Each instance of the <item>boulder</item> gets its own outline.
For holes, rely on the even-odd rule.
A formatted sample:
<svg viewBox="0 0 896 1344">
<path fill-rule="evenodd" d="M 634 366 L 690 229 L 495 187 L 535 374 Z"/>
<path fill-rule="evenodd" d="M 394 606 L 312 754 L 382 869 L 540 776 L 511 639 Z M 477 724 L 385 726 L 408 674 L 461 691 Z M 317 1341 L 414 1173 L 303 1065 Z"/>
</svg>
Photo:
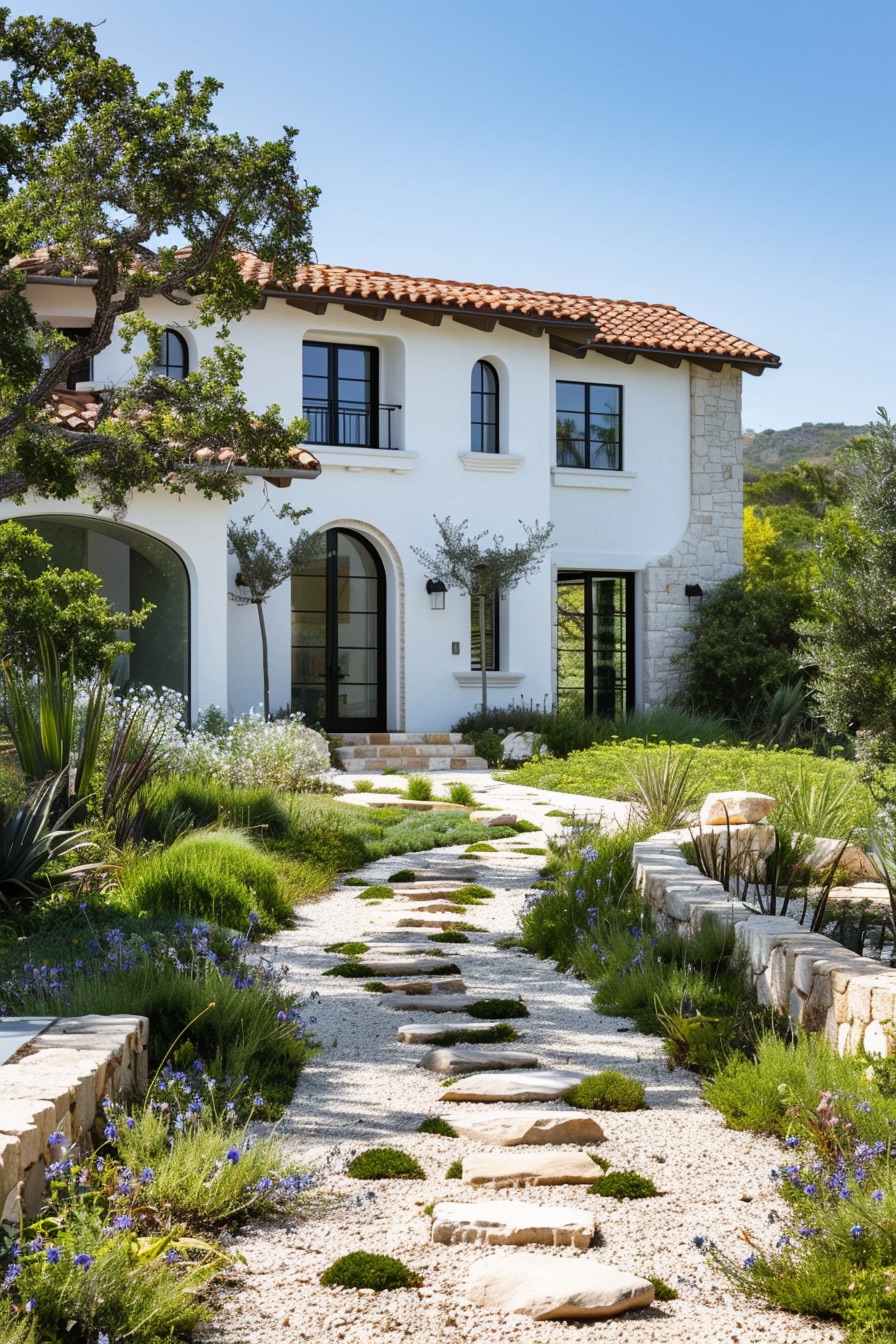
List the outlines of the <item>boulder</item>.
<svg viewBox="0 0 896 1344">
<path fill-rule="evenodd" d="M 434 1207 L 431 1234 L 433 1242 L 446 1244 L 479 1243 L 486 1245 L 514 1245 L 535 1244 L 553 1246 L 571 1246 L 581 1250 L 586 1250 L 594 1234 L 594 1218 L 592 1214 L 565 1206 L 542 1206 L 514 1200 L 492 1200 L 472 1203 L 440 1202 Z"/>
<path fill-rule="evenodd" d="M 506 827 L 515 825 L 517 818 L 516 814 L 502 813 L 490 817 L 486 823 L 490 827 Z"/>
<path fill-rule="evenodd" d="M 605 1134 L 595 1118 L 585 1112 L 517 1110 L 481 1115 L 467 1116 L 462 1113 L 451 1118 L 451 1123 L 461 1137 L 497 1146 L 593 1144 L 605 1141 Z"/>
<path fill-rule="evenodd" d="M 493 1030 L 495 1023 L 487 1021 L 478 1021 L 469 1017 L 460 1020 L 410 1024 L 399 1027 L 396 1036 L 397 1043 L 414 1044 L 425 1044 L 429 1043 L 446 1031 L 467 1031 L 477 1033 L 486 1033 Z"/>
<path fill-rule="evenodd" d="M 445 1100 L 455 1102 L 466 1101 L 477 1102 L 500 1101 L 543 1101 L 559 1099 L 582 1079 L 583 1074 L 549 1069 L 540 1069 L 531 1071 L 512 1071 L 475 1074 L 446 1088 L 443 1094 Z M 433 1000 L 426 999 L 427 1009 Z"/>
<path fill-rule="evenodd" d="M 531 759 L 535 751 L 536 733 L 529 731 L 508 733 L 502 740 L 503 755 L 505 761 L 525 761 Z"/>
<path fill-rule="evenodd" d="M 651 1305 L 655 1290 L 648 1280 L 587 1258 L 564 1259 L 545 1254 L 498 1254 L 475 1261 L 469 1271 L 465 1294 L 473 1304 L 488 1310 L 527 1315 L 537 1320 L 568 1319 L 602 1319 Z"/>
<path fill-rule="evenodd" d="M 769 796 L 747 791 L 732 790 L 724 792 L 708 794 L 700 810 L 699 818 L 701 826 L 753 823 L 764 821 L 777 805 L 776 800 Z"/>
<path fill-rule="evenodd" d="M 844 845 L 842 840 L 820 837 L 815 839 L 814 845 L 807 859 L 807 864 L 814 869 L 826 868 L 837 859 L 842 848 L 837 867 L 857 876 L 878 881 L 880 876 L 870 857 L 856 845 L 851 843 Z"/>
<path fill-rule="evenodd" d="M 602 1171 L 587 1153 L 579 1150 L 555 1149 L 542 1149 L 533 1153 L 511 1152 L 489 1152 L 470 1155 L 462 1159 L 463 1183 L 470 1185 L 492 1185 L 498 1187 L 522 1185 L 591 1184 L 600 1179 Z"/>
<path fill-rule="evenodd" d="M 448 1075 L 461 1075 L 492 1070 L 519 1069 L 535 1069 L 540 1064 L 537 1056 L 521 1052 L 481 1046 L 460 1045 L 453 1047 L 437 1047 L 429 1051 L 420 1061 L 420 1067 L 431 1071 Z"/>
</svg>

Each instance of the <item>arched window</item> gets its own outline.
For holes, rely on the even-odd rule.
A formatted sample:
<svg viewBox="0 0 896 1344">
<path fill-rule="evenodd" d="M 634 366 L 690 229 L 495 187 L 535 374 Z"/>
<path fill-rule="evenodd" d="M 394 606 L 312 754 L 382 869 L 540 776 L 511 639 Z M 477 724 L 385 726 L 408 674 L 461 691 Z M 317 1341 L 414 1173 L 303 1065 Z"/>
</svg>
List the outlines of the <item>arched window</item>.
<svg viewBox="0 0 896 1344">
<path fill-rule="evenodd" d="M 498 379 L 495 369 L 487 361 L 481 360 L 474 365 L 471 382 L 471 448 L 472 452 L 495 453 L 499 452 L 498 425 Z"/>
<path fill-rule="evenodd" d="M 160 363 L 155 368 L 157 375 L 181 380 L 185 378 L 189 371 L 188 352 L 185 340 L 179 333 L 167 329 L 163 334 L 162 338 Z"/>
</svg>

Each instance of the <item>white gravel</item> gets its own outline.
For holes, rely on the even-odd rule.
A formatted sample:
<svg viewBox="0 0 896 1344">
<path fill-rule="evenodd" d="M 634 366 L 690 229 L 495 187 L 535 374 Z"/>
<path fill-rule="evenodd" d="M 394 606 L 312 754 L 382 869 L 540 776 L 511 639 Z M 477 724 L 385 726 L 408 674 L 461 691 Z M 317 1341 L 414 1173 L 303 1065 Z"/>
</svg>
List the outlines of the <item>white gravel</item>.
<svg viewBox="0 0 896 1344">
<path fill-rule="evenodd" d="M 532 1016 L 519 1022 L 520 1048 L 537 1054 L 544 1065 L 592 1072 L 616 1067 L 645 1083 L 650 1110 L 599 1117 L 608 1138 L 599 1151 L 617 1168 L 630 1168 L 654 1179 L 662 1198 L 619 1202 L 590 1195 L 583 1186 L 479 1192 L 444 1176 L 449 1164 L 486 1146 L 472 1141 L 417 1134 L 415 1129 L 426 1115 L 488 1112 L 492 1106 L 444 1102 L 440 1077 L 414 1067 L 428 1047 L 396 1044 L 399 1019 L 356 982 L 320 975 L 335 960 L 322 946 L 349 939 L 420 946 L 417 930 L 391 931 L 404 901 L 368 906 L 344 885 L 317 904 L 300 908 L 296 928 L 279 936 L 275 955 L 290 965 L 289 987 L 309 999 L 322 1049 L 303 1074 L 292 1105 L 278 1128 L 289 1149 L 319 1170 L 326 1200 L 301 1220 L 249 1229 L 234 1244 L 247 1261 L 239 1291 L 228 1298 L 202 1338 L 222 1344 L 269 1344 L 305 1340 L 359 1344 L 398 1338 L 477 1344 L 555 1344 L 582 1329 L 609 1343 L 627 1338 L 654 1344 L 682 1341 L 787 1344 L 842 1341 L 842 1330 L 829 1324 L 764 1308 L 732 1292 L 692 1243 L 701 1234 L 739 1258 L 748 1253 L 742 1232 L 768 1245 L 777 1238 L 776 1219 L 785 1213 L 767 1175 L 782 1153 L 777 1141 L 727 1130 L 720 1115 L 700 1101 L 698 1079 L 684 1071 L 668 1072 L 659 1039 L 638 1034 L 627 1022 L 594 1013 L 586 984 L 517 950 L 497 950 L 494 937 L 515 933 L 518 913 L 542 860 L 513 851 L 513 845 L 543 845 L 542 835 L 495 842 L 501 851 L 476 863 L 457 859 L 457 848 L 384 860 L 361 870 L 373 882 L 406 865 L 486 884 L 498 893 L 495 900 L 469 910 L 469 919 L 488 931 L 442 951 L 459 965 L 471 992 L 480 997 L 524 997 Z M 556 1250 L 557 1256 L 587 1255 L 638 1274 L 659 1276 L 679 1291 L 679 1300 L 600 1323 L 537 1322 L 485 1312 L 464 1301 L 463 1288 L 469 1263 L 490 1251 L 470 1245 L 433 1245 L 426 1204 L 479 1197 L 568 1205 L 595 1213 L 601 1244 L 586 1251 Z M 339 1256 L 362 1249 L 396 1256 L 423 1276 L 425 1287 L 384 1293 L 322 1288 L 318 1276 Z M 343 1175 L 347 1160 L 366 1147 L 397 1146 L 419 1159 L 427 1180 L 361 1183 Z M 563 797 L 493 786 L 502 804 L 534 819 L 545 816 L 533 803 Z"/>
</svg>

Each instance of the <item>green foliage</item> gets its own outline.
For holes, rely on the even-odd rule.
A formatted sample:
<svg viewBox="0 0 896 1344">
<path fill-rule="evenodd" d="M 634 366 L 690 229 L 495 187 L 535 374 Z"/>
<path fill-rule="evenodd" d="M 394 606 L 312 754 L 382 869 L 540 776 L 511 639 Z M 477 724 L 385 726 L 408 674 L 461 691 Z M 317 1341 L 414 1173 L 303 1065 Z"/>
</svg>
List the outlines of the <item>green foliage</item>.
<svg viewBox="0 0 896 1344">
<path fill-rule="evenodd" d="M 655 1276 L 648 1276 L 649 1281 L 654 1287 L 655 1301 L 668 1301 L 677 1300 L 679 1296 L 676 1290 L 671 1287 L 660 1278 Z"/>
<path fill-rule="evenodd" d="M 428 801 L 432 799 L 433 787 L 431 779 L 423 775 L 413 775 L 407 780 L 406 795 L 408 799 L 416 801 Z"/>
<path fill-rule="evenodd" d="M 191 833 L 166 850 L 138 856 L 129 862 L 122 879 L 122 896 L 129 909 L 158 915 L 177 911 L 231 928 L 246 930 L 257 920 L 259 933 L 271 932 L 292 922 L 293 909 L 281 891 L 276 863 L 268 855 L 262 854 L 242 832 L 220 831 Z"/>
<path fill-rule="evenodd" d="M 462 1044 L 479 1044 L 508 1043 L 520 1039 L 520 1033 L 508 1023 L 500 1022 L 488 1030 L 462 1029 L 449 1029 L 439 1033 L 432 1038 L 432 1046 L 452 1046 Z"/>
<path fill-rule="evenodd" d="M 180 776 L 171 775 L 152 784 L 144 803 L 146 817 L 144 834 L 146 839 L 171 842 L 179 832 L 219 825 L 255 832 L 259 838 L 281 840 L 290 833 L 291 821 L 289 811 L 275 792 L 260 788 L 240 788 L 199 775 Z"/>
<path fill-rule="evenodd" d="M 0 16 L 0 58 L 6 67 L 3 189 L 0 213 L 4 282 L 0 310 L 0 405 L 5 420 L 4 493 L 28 490 L 65 500 L 90 491 L 103 506 L 125 507 L 132 492 L 161 486 L 179 494 L 186 490 L 183 468 L 196 448 L 229 449 L 255 467 L 290 466 L 289 449 L 302 439 L 306 422 L 283 423 L 276 408 L 251 412 L 240 389 L 242 357 L 226 340 L 229 325 L 257 304 L 258 287 L 242 280 L 236 256 L 247 251 L 272 264 L 275 278 L 285 279 L 310 255 L 309 220 L 318 192 L 305 184 L 294 163 L 293 130 L 268 143 L 218 130 L 212 115 L 219 82 L 183 72 L 142 94 L 132 69 L 97 51 L 95 26 L 32 17 L 12 18 L 6 10 Z M 108 347 L 116 320 L 128 342 L 144 335 L 147 353 L 135 356 L 135 376 L 101 397 L 121 414 L 105 417 L 99 432 L 73 436 L 35 416 L 56 384 L 66 381 L 78 363 Z M 37 323 L 17 271 L 6 269 L 14 254 L 28 255 L 40 245 L 65 276 L 93 279 L 94 322 L 74 343 Z M 184 380 L 160 377 L 156 371 L 163 328 L 142 312 L 142 304 L 188 290 L 198 295 L 198 321 L 220 331 L 219 347 Z M 243 488 L 239 473 L 197 472 L 190 477 L 205 494 L 234 498 Z M 41 355 L 52 350 L 59 358 L 42 370 Z"/>
<path fill-rule="evenodd" d="M 365 779 L 359 779 L 354 782 L 353 788 L 354 792 L 367 793 L 374 791 L 374 786 L 372 781 Z"/>
<path fill-rule="evenodd" d="M 526 846 L 528 847 L 514 847 L 513 852 L 534 856 L 544 856 L 549 852 L 545 849 L 540 847 Z"/>
<path fill-rule="evenodd" d="M 436 934 L 428 935 L 427 941 L 441 943 L 470 943 L 469 937 L 464 933 L 452 929 Z"/>
<path fill-rule="evenodd" d="M 574 751 L 584 750 L 593 745 L 618 739 L 641 739 L 695 745 L 708 745 L 722 741 L 736 742 L 736 737 L 723 715 L 696 715 L 678 707 L 662 706 L 630 710 L 612 720 L 584 716 L 578 707 L 565 705 L 549 712 L 531 703 L 473 712 L 454 723 L 453 730 L 464 734 L 466 740 L 475 741 L 485 730 L 494 730 L 499 741 L 510 731 L 532 731 L 552 758 L 564 758 Z M 516 781 L 516 772 L 510 777 Z"/>
<path fill-rule="evenodd" d="M 410 869 L 401 869 L 396 872 L 388 876 L 388 883 L 403 883 L 414 882 L 417 876 L 414 870 Z"/>
<path fill-rule="evenodd" d="M 380 901 L 394 898 L 394 893 L 391 887 L 383 884 L 376 884 L 366 888 L 365 890 L 359 893 L 357 899 L 368 901 Z"/>
<path fill-rule="evenodd" d="M 575 1108 L 608 1111 L 633 1111 L 645 1108 L 645 1094 L 643 1084 L 614 1070 L 607 1070 L 595 1075 L 586 1076 L 566 1094 L 565 1100 Z"/>
<path fill-rule="evenodd" d="M 492 729 L 488 728 L 480 732 L 468 730 L 465 736 L 464 740 L 472 745 L 476 756 L 485 760 L 487 765 L 493 769 L 502 767 L 504 760 L 503 739 Z"/>
<path fill-rule="evenodd" d="M 445 1173 L 445 1180 L 458 1180 L 462 1179 L 463 1173 L 463 1165 L 461 1160 L 456 1160 L 450 1164 Z"/>
<path fill-rule="evenodd" d="M 655 752 L 644 753 L 636 770 L 631 771 L 633 811 L 638 822 L 647 830 L 656 833 L 673 829 L 681 825 L 687 812 L 692 810 L 697 800 L 695 787 L 691 780 L 693 753 L 674 754 L 670 745 L 662 755 Z"/>
<path fill-rule="evenodd" d="M 794 477 L 798 480 L 802 469 L 811 482 L 813 472 L 830 476 L 830 467 L 853 438 L 866 432 L 866 427 L 837 423 L 806 423 L 784 430 L 767 429 L 757 433 L 747 428 L 743 434 L 745 476 L 758 476 L 757 486 L 764 492 L 771 491 L 777 476 L 781 476 L 786 482 Z M 753 487 L 745 485 L 745 492 Z"/>
<path fill-rule="evenodd" d="M 458 1138 L 457 1131 L 446 1121 L 440 1117 L 434 1116 L 430 1116 L 423 1120 L 417 1128 L 417 1132 L 436 1135 L 449 1138 Z"/>
<path fill-rule="evenodd" d="M 462 905 L 469 904 L 478 904 L 494 898 L 494 892 L 490 889 L 479 884 L 471 883 L 463 886 L 454 891 L 448 893 L 448 897 L 453 903 Z"/>
<path fill-rule="evenodd" d="M 367 981 L 363 986 L 364 991 L 372 993 L 391 993 L 393 988 L 381 981 Z"/>
<path fill-rule="evenodd" d="M 488 842 L 479 842 L 467 847 L 465 853 L 493 853 L 497 852 L 496 847 Z"/>
<path fill-rule="evenodd" d="M 343 879 L 343 885 L 346 886 L 362 887 L 366 888 L 369 884 L 367 880 L 363 878 L 352 876 Z"/>
<path fill-rule="evenodd" d="M 604 1197 L 622 1200 L 657 1197 L 661 1193 L 649 1178 L 645 1178 L 632 1171 L 612 1171 L 603 1176 L 590 1187 L 590 1193 Z"/>
<path fill-rule="evenodd" d="M 542 829 L 533 823 L 525 819 L 518 819 L 513 825 L 513 830 L 518 834 L 538 832 Z"/>
<path fill-rule="evenodd" d="M 103 595 L 101 578 L 87 570 L 60 569 L 51 563 L 52 546 L 35 532 L 14 521 L 0 523 L 0 652 L 26 675 L 41 669 L 41 636 L 48 638 L 66 664 L 72 663 L 75 677 L 89 678 L 106 669 L 117 656 L 131 652 L 133 645 L 119 637 L 122 629 L 142 626 L 154 608 L 145 602 L 138 611 L 117 613 Z"/>
<path fill-rule="evenodd" d="M 476 800 L 469 786 L 461 782 L 455 782 L 450 785 L 448 795 L 449 799 L 452 803 L 472 808 L 476 806 Z"/>
<path fill-rule="evenodd" d="M 349 961 L 329 968 L 323 975 L 354 979 L 362 979 L 370 973 L 370 968 L 359 961 Z M 454 963 L 447 962 L 435 965 L 432 969 L 427 971 L 427 975 L 435 977 L 460 973 L 460 968 Z M 383 978 L 399 977 L 407 973 L 400 971 L 387 973 Z"/>
<path fill-rule="evenodd" d="M 728 789 L 748 789 L 780 797 L 798 778 L 810 786 L 829 777 L 846 787 L 844 814 L 855 827 L 869 824 L 876 814 L 876 803 L 860 781 L 856 767 L 849 760 L 820 758 L 802 749 L 769 749 L 746 745 L 705 747 L 693 752 L 690 776 L 697 796 Z M 621 800 L 630 787 L 630 770 L 637 769 L 645 753 L 665 750 L 663 746 L 636 741 L 622 741 L 615 744 L 596 746 L 562 761 L 545 759 L 522 766 L 514 775 L 514 781 L 529 786 Z M 690 749 L 673 746 L 674 757 Z"/>
<path fill-rule="evenodd" d="M 523 1001 L 515 999 L 507 999 L 491 998 L 479 1000 L 468 1006 L 464 1011 L 474 1018 L 486 1020 L 498 1020 L 506 1018 L 514 1019 L 528 1017 L 530 1012 Z"/>
<path fill-rule="evenodd" d="M 360 957 L 369 950 L 369 946 L 362 942 L 340 942 L 328 945 L 324 949 L 325 952 L 336 954 L 351 958 Z"/>
<path fill-rule="evenodd" d="M 416 1160 L 400 1150 L 392 1148 L 373 1148 L 359 1154 L 347 1165 L 346 1174 L 350 1177 L 363 1180 L 400 1179 L 413 1180 L 425 1180 L 425 1173 Z"/>
<path fill-rule="evenodd" d="M 0 807 L 0 911 L 6 916 L 12 916 L 16 928 L 23 917 L 31 914 L 40 900 L 48 896 L 53 888 L 77 879 L 87 871 L 83 866 L 63 869 L 59 865 L 65 857 L 90 847 L 89 832 L 71 829 L 71 824 L 82 809 L 77 803 L 52 821 L 56 801 L 62 783 L 58 778 L 47 781 L 15 808 Z"/>
<path fill-rule="evenodd" d="M 324 1285 L 378 1291 L 384 1291 L 402 1288 L 419 1287 L 424 1283 L 422 1277 L 409 1269 L 400 1261 L 388 1256 L 359 1251 L 338 1258 L 321 1276 L 320 1282 Z"/>
</svg>

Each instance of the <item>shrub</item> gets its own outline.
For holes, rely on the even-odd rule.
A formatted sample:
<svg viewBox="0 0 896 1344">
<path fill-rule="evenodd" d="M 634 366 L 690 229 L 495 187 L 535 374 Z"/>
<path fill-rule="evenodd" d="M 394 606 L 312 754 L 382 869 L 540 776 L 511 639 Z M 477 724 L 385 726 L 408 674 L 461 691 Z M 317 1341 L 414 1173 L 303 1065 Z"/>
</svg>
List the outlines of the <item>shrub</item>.
<svg viewBox="0 0 896 1344">
<path fill-rule="evenodd" d="M 521 1000 L 492 998 L 479 1000 L 468 1006 L 464 1011 L 469 1015 L 477 1019 L 494 1020 L 509 1018 L 523 1018 L 529 1016 L 528 1008 Z"/>
<path fill-rule="evenodd" d="M 305 726 L 301 715 L 295 714 L 283 719 L 265 722 L 261 715 L 250 713 L 234 721 L 224 737 L 198 730 L 188 736 L 179 761 L 180 771 L 199 774 L 241 787 L 265 786 L 286 791 L 308 788 L 318 782 L 322 773 L 330 768 L 329 746 L 321 734 Z"/>
<path fill-rule="evenodd" d="M 423 1282 L 421 1276 L 412 1271 L 399 1260 L 388 1256 L 359 1251 L 338 1258 L 320 1277 L 321 1285 L 369 1289 L 375 1291 L 386 1291 L 401 1288 L 422 1286 Z"/>
<path fill-rule="evenodd" d="M 164 851 L 139 856 L 128 865 L 122 883 L 122 895 L 128 908 L 157 916 L 178 912 L 225 927 L 247 929 L 256 922 L 260 933 L 270 932 L 291 922 L 293 909 L 281 892 L 276 864 L 240 832 L 215 831 L 190 835 Z"/>
<path fill-rule="evenodd" d="M 486 1030 L 462 1029 L 446 1030 L 433 1037 L 431 1042 L 432 1046 L 452 1046 L 462 1044 L 480 1044 L 507 1043 L 520 1039 L 520 1033 L 507 1023 L 501 1022 Z"/>
<path fill-rule="evenodd" d="M 461 1160 L 456 1160 L 450 1164 L 445 1173 L 445 1180 L 458 1180 L 462 1179 L 463 1171 Z"/>
<path fill-rule="evenodd" d="M 610 1070 L 585 1077 L 566 1094 L 565 1099 L 569 1104 L 577 1108 L 619 1112 L 645 1109 L 645 1090 L 640 1082 L 615 1071 Z"/>
<path fill-rule="evenodd" d="M 420 801 L 428 801 L 432 799 L 433 788 L 432 781 L 424 775 L 414 775 L 408 779 L 406 795 L 409 800 Z"/>
<path fill-rule="evenodd" d="M 354 792 L 359 793 L 366 793 L 374 791 L 373 781 L 362 779 L 354 781 Z"/>
<path fill-rule="evenodd" d="M 469 786 L 461 782 L 455 782 L 449 786 L 449 799 L 452 803 L 473 808 L 476 804 L 475 798 Z"/>
<path fill-rule="evenodd" d="M 381 981 L 367 981 L 363 986 L 364 991 L 372 993 L 389 993 L 393 992 L 391 987 Z"/>
<path fill-rule="evenodd" d="M 469 854 L 482 853 L 494 853 L 498 852 L 495 846 L 487 842 L 478 842 L 467 847 L 465 852 Z"/>
<path fill-rule="evenodd" d="M 504 761 L 503 739 L 491 728 L 481 732 L 468 732 L 464 735 L 466 740 L 473 745 L 476 756 L 485 760 L 490 768 L 500 768 Z"/>
<path fill-rule="evenodd" d="M 390 875 L 387 879 L 389 883 L 409 883 L 416 881 L 416 874 L 414 870 L 410 869 L 401 869 Z"/>
<path fill-rule="evenodd" d="M 343 879 L 343 886 L 358 886 L 366 888 L 369 884 L 367 880 L 363 878 L 352 876 Z"/>
<path fill-rule="evenodd" d="M 446 894 L 448 899 L 454 904 L 463 905 L 479 904 L 486 900 L 494 899 L 494 891 L 475 883 L 470 883 L 452 892 Z"/>
<path fill-rule="evenodd" d="M 394 893 L 391 887 L 383 884 L 376 884 L 366 888 L 364 891 L 359 893 L 358 899 L 369 901 L 380 901 L 386 899 L 394 899 Z"/>
<path fill-rule="evenodd" d="M 145 839 L 171 842 L 180 832 L 221 824 L 225 826 L 257 831 L 265 838 L 282 839 L 287 835 L 290 824 L 289 811 L 271 790 L 263 787 L 234 787 L 225 782 L 201 776 L 172 776 L 153 782 L 145 796 L 144 803 L 145 816 L 144 833 Z"/>
<path fill-rule="evenodd" d="M 392 1148 L 373 1148 L 358 1154 L 347 1166 L 346 1173 L 350 1177 L 362 1180 L 400 1179 L 421 1180 L 425 1179 L 425 1172 L 412 1157 L 400 1150 Z"/>
<path fill-rule="evenodd" d="M 446 1121 L 440 1117 L 431 1116 L 424 1119 L 418 1127 L 416 1132 L 438 1135 L 443 1137 L 454 1138 L 458 1137 L 457 1131 Z"/>
<path fill-rule="evenodd" d="M 328 945 L 323 949 L 326 952 L 352 958 L 361 956 L 369 950 L 369 946 L 365 943 L 348 941 Z"/>
<path fill-rule="evenodd" d="M 659 1196 L 660 1192 L 649 1178 L 645 1178 L 631 1171 L 612 1171 L 603 1176 L 590 1187 L 590 1193 L 619 1200 L 648 1198 Z"/>
<path fill-rule="evenodd" d="M 452 929 L 436 934 L 428 935 L 428 941 L 440 943 L 469 943 L 471 939 L 464 933 Z"/>
</svg>

